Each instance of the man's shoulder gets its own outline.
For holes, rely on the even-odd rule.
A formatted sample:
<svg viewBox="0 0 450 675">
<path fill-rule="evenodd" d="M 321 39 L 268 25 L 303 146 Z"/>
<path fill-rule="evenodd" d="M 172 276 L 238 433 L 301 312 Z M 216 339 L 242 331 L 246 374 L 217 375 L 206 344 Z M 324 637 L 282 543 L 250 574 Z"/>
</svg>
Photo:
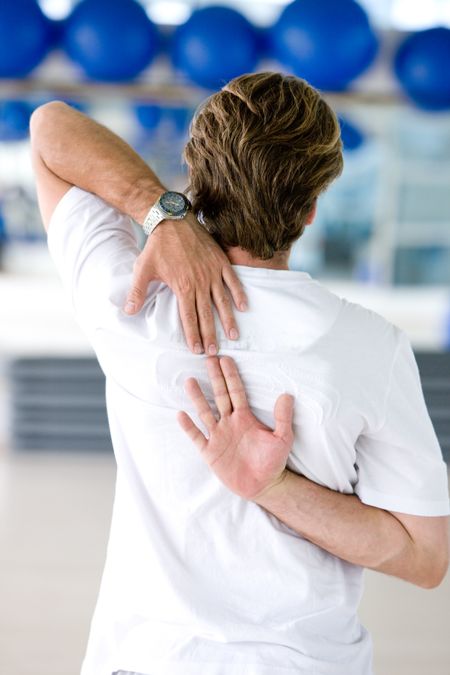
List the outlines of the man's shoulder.
<svg viewBox="0 0 450 675">
<path fill-rule="evenodd" d="M 365 344 L 380 348 L 385 346 L 390 350 L 394 347 L 403 332 L 399 327 L 380 313 L 359 302 L 351 300 L 329 288 L 321 282 L 314 280 L 318 293 L 322 294 L 323 298 L 327 298 L 329 303 L 334 302 L 340 307 L 334 327 L 336 332 L 344 333 L 349 342 L 354 340 L 358 345 Z"/>
<path fill-rule="evenodd" d="M 347 299 L 344 294 L 331 289 L 321 281 L 313 279 L 314 284 L 319 292 L 325 297 L 333 298 L 336 302 L 340 303 L 343 311 L 343 318 L 347 320 L 363 326 L 367 324 L 374 328 L 401 330 L 394 323 L 389 320 L 379 312 L 372 309 L 362 303 Z"/>
<path fill-rule="evenodd" d="M 359 303 L 343 299 L 344 307 L 341 317 L 347 329 L 353 336 L 353 340 L 362 355 L 374 362 L 385 362 L 389 364 L 396 350 L 398 343 L 403 332 L 400 328 L 378 312 Z"/>
</svg>

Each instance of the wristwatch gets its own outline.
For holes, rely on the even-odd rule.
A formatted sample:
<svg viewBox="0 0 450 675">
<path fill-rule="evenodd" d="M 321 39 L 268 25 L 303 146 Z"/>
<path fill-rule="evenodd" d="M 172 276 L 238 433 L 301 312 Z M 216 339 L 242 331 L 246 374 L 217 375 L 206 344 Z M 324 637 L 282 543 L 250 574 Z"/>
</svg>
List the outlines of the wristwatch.
<svg viewBox="0 0 450 675">
<path fill-rule="evenodd" d="M 144 234 L 151 235 L 157 225 L 166 219 L 173 220 L 180 220 L 184 218 L 191 207 L 191 204 L 187 197 L 182 193 L 171 191 L 167 191 L 160 196 L 156 203 L 152 206 L 144 220 L 143 226 Z"/>
</svg>

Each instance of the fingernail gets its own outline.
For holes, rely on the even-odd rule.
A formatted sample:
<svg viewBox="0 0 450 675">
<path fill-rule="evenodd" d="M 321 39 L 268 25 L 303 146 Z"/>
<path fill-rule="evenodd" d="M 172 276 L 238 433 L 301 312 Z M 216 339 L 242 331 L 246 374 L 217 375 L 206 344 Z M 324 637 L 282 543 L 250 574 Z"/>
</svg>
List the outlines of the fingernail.
<svg viewBox="0 0 450 675">
<path fill-rule="evenodd" d="M 213 356 L 217 354 L 217 350 L 216 345 L 212 344 L 208 346 L 208 353 Z"/>
<path fill-rule="evenodd" d="M 236 328 L 232 328 L 230 331 L 230 338 L 234 340 L 236 340 L 239 336 L 238 332 Z"/>
<path fill-rule="evenodd" d="M 201 354 L 203 351 L 202 345 L 199 343 L 195 343 L 194 348 L 194 352 L 197 354 Z"/>
<path fill-rule="evenodd" d="M 247 303 L 245 302 L 241 302 L 239 306 L 240 310 L 242 311 L 246 311 L 248 307 Z"/>
<path fill-rule="evenodd" d="M 125 309 L 125 312 L 130 313 L 134 312 L 136 306 L 134 302 L 129 302 L 131 301 L 127 302 L 124 309 Z"/>
</svg>

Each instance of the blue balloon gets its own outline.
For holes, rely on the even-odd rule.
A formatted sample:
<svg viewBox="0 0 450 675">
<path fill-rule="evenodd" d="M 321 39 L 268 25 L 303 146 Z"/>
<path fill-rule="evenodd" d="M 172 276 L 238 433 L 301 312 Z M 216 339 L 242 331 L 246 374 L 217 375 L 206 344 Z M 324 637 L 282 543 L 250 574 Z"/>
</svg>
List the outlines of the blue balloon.
<svg viewBox="0 0 450 675">
<path fill-rule="evenodd" d="M 0 78 L 21 78 L 27 76 L 42 60 L 46 55 L 51 44 L 51 32 L 49 23 L 35 0 L 1 0 L 0 5 Z"/>
<path fill-rule="evenodd" d="M 394 60 L 394 71 L 404 90 L 407 94 L 419 107 L 430 110 L 444 110 L 450 108 L 450 29 L 439 27 L 418 32 L 410 36 L 400 45 Z"/>
<path fill-rule="evenodd" d="M 184 73 L 194 84 L 210 89 L 218 89 L 235 77 L 253 71 L 259 59 L 260 36 L 250 22 L 238 12 L 228 7 L 213 6 L 194 11 L 188 21 L 177 29 L 172 37 L 171 54 L 174 67 Z"/>
<path fill-rule="evenodd" d="M 378 49 L 378 40 L 371 27 L 366 12 L 353 0 L 296 0 L 284 10 L 272 29 L 272 49 L 274 57 L 296 75 L 305 79 L 314 86 L 324 90 L 335 91 L 343 90 L 373 62 Z"/>
<path fill-rule="evenodd" d="M 148 66 L 158 51 L 159 37 L 155 26 L 148 18 L 142 6 L 134 0 L 82 0 L 74 9 L 66 23 L 65 34 L 65 48 L 69 56 L 79 64 L 88 78 L 103 81 L 126 81 L 134 78 Z"/>
<path fill-rule="evenodd" d="M 16 100 L 9 100 L 5 101 L 0 101 L 0 141 L 13 141 L 22 140 L 28 137 L 29 131 L 29 122 L 33 109 L 31 105 L 24 101 Z"/>
<path fill-rule="evenodd" d="M 365 143 L 365 137 L 363 132 L 346 118 L 339 116 L 339 120 L 341 131 L 341 138 L 343 145 L 345 151 L 350 152 L 358 149 Z"/>
</svg>

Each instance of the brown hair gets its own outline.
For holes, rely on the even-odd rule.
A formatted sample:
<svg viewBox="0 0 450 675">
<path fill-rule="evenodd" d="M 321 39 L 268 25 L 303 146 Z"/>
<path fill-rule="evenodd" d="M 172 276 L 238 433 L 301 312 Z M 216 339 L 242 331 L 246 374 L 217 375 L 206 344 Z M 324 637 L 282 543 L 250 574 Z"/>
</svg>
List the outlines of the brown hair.
<svg viewBox="0 0 450 675">
<path fill-rule="evenodd" d="M 343 165 L 339 123 L 335 114 L 317 91 L 302 79 L 273 72 L 243 75 L 230 81 L 223 89 L 206 100 L 194 117 L 190 129 L 190 138 L 184 150 L 184 157 L 189 169 L 189 189 L 194 211 L 222 248 L 238 246 L 260 259 L 270 259 L 276 252 L 287 250 L 302 234 L 317 197 L 341 173 Z"/>
</svg>

